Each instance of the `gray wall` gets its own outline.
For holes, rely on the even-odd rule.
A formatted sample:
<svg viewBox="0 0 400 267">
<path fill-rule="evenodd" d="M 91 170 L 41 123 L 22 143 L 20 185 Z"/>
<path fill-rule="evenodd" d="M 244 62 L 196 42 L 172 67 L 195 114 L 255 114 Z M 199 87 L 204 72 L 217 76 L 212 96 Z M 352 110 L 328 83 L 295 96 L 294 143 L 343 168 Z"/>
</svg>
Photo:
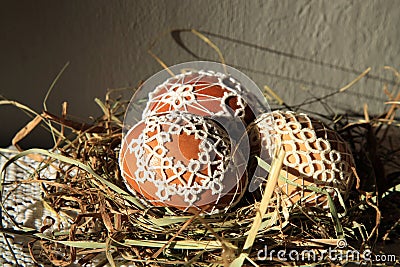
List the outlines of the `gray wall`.
<svg viewBox="0 0 400 267">
<path fill-rule="evenodd" d="M 178 45 L 168 32 L 172 29 L 183 28 L 194 28 L 211 33 L 206 35 L 221 48 L 228 64 L 238 67 L 256 81 L 259 86 L 267 84 L 292 105 L 301 103 L 311 95 L 320 96 L 336 90 L 352 80 L 368 67 L 373 67 L 370 76 L 342 95 L 330 99 L 328 104 L 336 110 L 360 112 L 361 103 L 367 102 L 372 113 L 380 114 L 385 96 L 382 92 L 383 83 L 393 81 L 393 74 L 382 69 L 385 64 L 399 69 L 400 11 L 398 0 L 372 1 L 223 1 L 147 1 L 113 1 L 100 0 L 96 1 L 2 1 L 0 12 L 0 94 L 7 98 L 19 101 L 41 111 L 43 98 L 53 79 L 68 60 L 70 65 L 54 89 L 48 101 L 49 110 L 59 114 L 62 101 L 69 101 L 69 113 L 89 121 L 90 114 L 96 116 L 101 113 L 92 100 L 96 97 L 103 98 L 107 88 L 134 86 L 141 80 L 146 78 L 162 68 L 147 52 L 151 42 L 161 37 L 154 50 L 168 65 L 199 59 Z M 12 107 L 0 107 L 1 130 L 0 135 L 0 146 L 7 146 L 13 136 L 29 119 L 25 114 Z M 203 59 L 218 60 L 214 52 L 191 34 L 184 32 L 179 35 L 190 51 Z M 49 146 L 49 136 L 39 130 L 24 143 L 32 146 Z M 318 104 L 307 108 L 326 113 L 323 107 Z"/>
</svg>

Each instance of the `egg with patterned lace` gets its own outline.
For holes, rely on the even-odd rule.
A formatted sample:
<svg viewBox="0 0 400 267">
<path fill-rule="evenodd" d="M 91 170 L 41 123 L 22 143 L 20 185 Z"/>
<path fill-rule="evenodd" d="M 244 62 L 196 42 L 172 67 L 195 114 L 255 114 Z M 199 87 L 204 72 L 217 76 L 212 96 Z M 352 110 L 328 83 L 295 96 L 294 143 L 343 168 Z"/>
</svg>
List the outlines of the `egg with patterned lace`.
<svg viewBox="0 0 400 267">
<path fill-rule="evenodd" d="M 328 198 L 327 195 L 331 196 L 333 200 L 338 200 L 339 197 L 345 199 L 353 183 L 354 177 L 352 167 L 354 167 L 354 160 L 348 144 L 340 137 L 338 133 L 328 127 L 321 122 L 312 118 L 305 114 L 288 111 L 275 111 L 270 113 L 266 113 L 259 117 L 256 122 L 257 127 L 256 136 L 251 138 L 253 140 L 253 152 L 260 153 L 264 153 L 263 157 L 271 157 L 277 147 L 281 147 L 285 152 L 283 167 L 281 173 L 285 179 L 279 179 L 277 186 L 287 204 L 290 206 L 296 203 L 305 206 L 310 206 L 324 208 L 329 208 Z M 254 144 L 254 140 L 259 140 L 258 146 Z M 264 179 L 268 175 L 264 173 Z M 255 147 L 263 148 L 257 150 Z"/>
<path fill-rule="evenodd" d="M 202 116 L 212 117 L 215 116 L 232 116 L 240 118 L 247 124 L 253 121 L 255 117 L 251 109 L 245 101 L 246 97 L 253 97 L 237 80 L 232 77 L 218 72 L 199 70 L 201 71 L 191 71 L 176 75 L 168 79 L 156 87 L 154 91 L 150 92 L 148 102 L 143 114 L 143 118 L 153 115 L 174 111 L 186 112 Z"/>
<path fill-rule="evenodd" d="M 210 118 L 192 114 L 171 111 L 166 113 L 147 116 L 133 127 L 129 131 L 124 137 L 122 143 L 119 162 L 123 178 L 129 190 L 147 205 L 152 206 L 167 206 L 190 212 L 200 211 L 214 213 L 224 210 L 236 204 L 245 191 L 246 179 L 245 168 L 237 165 L 238 159 L 233 155 L 229 137 L 225 130 Z"/>
</svg>

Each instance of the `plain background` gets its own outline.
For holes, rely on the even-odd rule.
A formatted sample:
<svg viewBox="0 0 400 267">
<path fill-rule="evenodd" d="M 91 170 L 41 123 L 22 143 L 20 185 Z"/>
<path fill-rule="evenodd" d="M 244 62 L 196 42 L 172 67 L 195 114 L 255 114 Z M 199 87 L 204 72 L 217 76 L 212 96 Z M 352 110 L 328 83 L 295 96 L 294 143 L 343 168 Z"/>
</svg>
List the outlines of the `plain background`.
<svg viewBox="0 0 400 267">
<path fill-rule="evenodd" d="M 377 1 L 253 1 L 210 1 L 206 0 L 198 1 L 159 0 L 115 1 L 98 0 L 94 1 L 2 1 L 0 11 L 0 95 L 7 99 L 16 100 L 41 112 L 43 99 L 54 78 L 66 63 L 71 63 L 57 83 L 48 100 L 49 111 L 60 115 L 62 102 L 67 101 L 69 105 L 69 114 L 90 122 L 90 116 L 100 116 L 100 110 L 93 101 L 95 97 L 104 98 L 107 88 L 133 87 L 162 68 L 147 52 L 151 44 L 156 41 L 153 51 L 169 65 L 199 59 L 218 60 L 216 53 L 193 35 L 184 31 L 179 35 L 189 51 L 182 48 L 170 34 L 171 30 L 193 28 L 207 33 L 207 37 L 220 47 L 228 64 L 237 67 L 252 78 L 261 87 L 267 85 L 272 88 L 290 105 L 300 104 L 313 96 L 322 96 L 337 90 L 351 81 L 370 66 L 371 74 L 345 93 L 329 99 L 326 103 L 336 112 L 350 112 L 361 113 L 363 104 L 368 103 L 370 113 L 378 115 L 383 112 L 383 102 L 387 99 L 382 89 L 386 85 L 393 91 L 394 75 L 382 67 L 389 66 L 399 69 L 400 29 L 400 14 L 399 1 L 393 0 Z M 0 147 L 8 146 L 14 134 L 30 120 L 28 116 L 14 107 L 0 106 Z M 37 130 L 22 143 L 27 147 L 51 145 L 51 137 L 43 130 Z M 322 113 L 331 113 L 318 103 L 307 108 Z"/>
</svg>

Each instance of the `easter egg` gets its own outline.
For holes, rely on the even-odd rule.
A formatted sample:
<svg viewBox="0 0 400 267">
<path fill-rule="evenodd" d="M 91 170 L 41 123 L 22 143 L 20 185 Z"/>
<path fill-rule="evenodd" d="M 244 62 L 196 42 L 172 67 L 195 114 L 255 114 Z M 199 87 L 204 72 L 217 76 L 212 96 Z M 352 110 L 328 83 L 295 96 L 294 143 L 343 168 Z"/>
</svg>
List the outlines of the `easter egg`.
<svg viewBox="0 0 400 267">
<path fill-rule="evenodd" d="M 124 181 L 133 194 L 137 195 L 149 205 L 158 206 L 167 206 L 190 212 L 200 210 L 212 213 L 231 207 L 238 201 L 243 193 L 247 181 L 244 167 L 237 166 L 238 160 L 232 152 L 230 140 L 225 130 L 212 119 L 188 113 L 182 113 L 173 111 L 164 114 L 150 115 L 138 123 L 124 136 L 121 148 L 119 163 Z"/>
<path fill-rule="evenodd" d="M 338 200 L 338 197 L 346 198 L 355 178 L 352 169 L 354 166 L 354 160 L 348 145 L 339 135 L 338 133 L 330 129 L 319 121 L 314 119 L 303 113 L 296 113 L 288 111 L 276 111 L 264 114 L 257 119 L 256 123 L 259 135 L 261 147 L 270 158 L 276 149 L 281 146 L 285 153 L 283 165 L 281 173 L 287 180 L 279 179 L 277 186 L 285 201 L 290 205 L 297 203 L 301 205 L 324 208 L 328 208 L 328 199 L 326 194 L 318 192 L 310 187 L 322 189 L 330 195 L 333 200 Z"/>
<path fill-rule="evenodd" d="M 149 99 L 146 107 L 143 113 L 143 118 L 152 115 L 173 111 L 179 111 L 186 112 L 202 116 L 232 116 L 241 118 L 244 122 L 249 123 L 255 118 L 254 114 L 246 102 L 243 96 L 247 95 L 247 91 L 240 83 L 230 76 L 217 72 L 200 70 L 187 72 L 171 77 L 156 87 L 153 91 L 149 93 Z"/>
</svg>

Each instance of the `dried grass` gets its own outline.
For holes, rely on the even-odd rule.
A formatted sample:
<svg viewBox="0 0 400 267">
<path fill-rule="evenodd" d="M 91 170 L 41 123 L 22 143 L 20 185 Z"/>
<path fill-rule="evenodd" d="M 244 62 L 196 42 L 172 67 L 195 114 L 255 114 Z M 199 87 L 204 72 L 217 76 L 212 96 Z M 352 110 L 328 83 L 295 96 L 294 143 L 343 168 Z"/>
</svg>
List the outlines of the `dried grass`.
<svg viewBox="0 0 400 267">
<path fill-rule="evenodd" d="M 328 196 L 330 211 L 296 205 L 290 209 L 279 201 L 279 195 L 274 190 L 277 178 L 293 184 L 279 173 L 282 162 L 282 152 L 271 166 L 259 159 L 258 164 L 271 172 L 268 181 L 257 193 L 247 193 L 241 202 L 228 213 L 215 215 L 189 214 L 163 207 L 147 208 L 125 189 L 118 167 L 118 156 L 122 133 L 122 119 L 127 103 L 118 98 L 118 90 L 108 92 L 104 101 L 95 99 L 104 114 L 92 124 L 79 123 L 68 118 L 67 105 L 63 105 L 61 116 L 49 113 L 44 102 L 44 111 L 40 114 L 15 101 L 1 100 L 0 105 L 13 105 L 32 115 L 32 120 L 16 134 L 12 143 L 20 150 L 2 167 L 0 189 L 2 215 L 14 221 L 15 229 L 0 228 L 1 234 L 23 235 L 32 239 L 30 246 L 39 243 L 46 258 L 56 266 L 67 266 L 72 263 L 118 266 L 128 263 L 138 266 L 226 266 L 319 265 L 344 265 L 343 261 L 334 262 L 325 255 L 318 263 L 307 261 L 285 262 L 275 258 L 260 260 L 257 253 L 267 245 L 269 249 L 295 249 L 299 251 L 312 248 L 317 254 L 336 247 L 337 242 L 345 239 L 348 245 L 343 251 L 355 249 L 361 252 L 368 248 L 373 249 L 377 242 L 398 240 L 400 216 L 398 205 L 400 190 L 400 148 L 390 140 L 393 135 L 398 138 L 400 123 L 395 114 L 399 104 L 400 94 L 396 94 L 397 86 L 390 90 L 385 86 L 388 99 L 382 106 L 385 111 L 378 117 L 369 116 L 367 106 L 363 117 L 356 117 L 349 114 L 338 114 L 325 121 L 336 129 L 351 145 L 357 164 L 357 184 L 346 201 L 334 202 L 322 188 L 312 187 L 307 188 Z M 11 185 L 4 183 L 7 168 L 26 155 L 41 163 L 38 169 L 33 170 L 26 169 L 26 179 L 18 183 L 40 183 L 44 197 L 44 207 L 54 215 L 44 221 L 41 229 L 26 228 L 21 226 L 7 212 L 4 201 L 13 194 L 13 190 L 3 190 Z M 51 132 L 54 140 L 54 148 L 49 150 L 35 149 L 23 150 L 18 147 L 18 143 L 40 124 Z M 266 85 L 264 93 L 269 100 L 285 109 L 298 108 L 288 106 L 278 94 Z M 320 101 L 344 92 L 365 76 L 371 69 L 367 69 L 354 80 L 336 92 L 314 101 Z M 223 61 L 222 53 L 209 39 L 199 32 L 192 32 L 216 50 Z M 51 167 L 57 170 L 57 178 L 49 180 L 44 171 Z M 394 74 L 400 82 L 398 71 L 388 67 Z M 276 206 L 271 207 L 271 197 Z"/>
</svg>

